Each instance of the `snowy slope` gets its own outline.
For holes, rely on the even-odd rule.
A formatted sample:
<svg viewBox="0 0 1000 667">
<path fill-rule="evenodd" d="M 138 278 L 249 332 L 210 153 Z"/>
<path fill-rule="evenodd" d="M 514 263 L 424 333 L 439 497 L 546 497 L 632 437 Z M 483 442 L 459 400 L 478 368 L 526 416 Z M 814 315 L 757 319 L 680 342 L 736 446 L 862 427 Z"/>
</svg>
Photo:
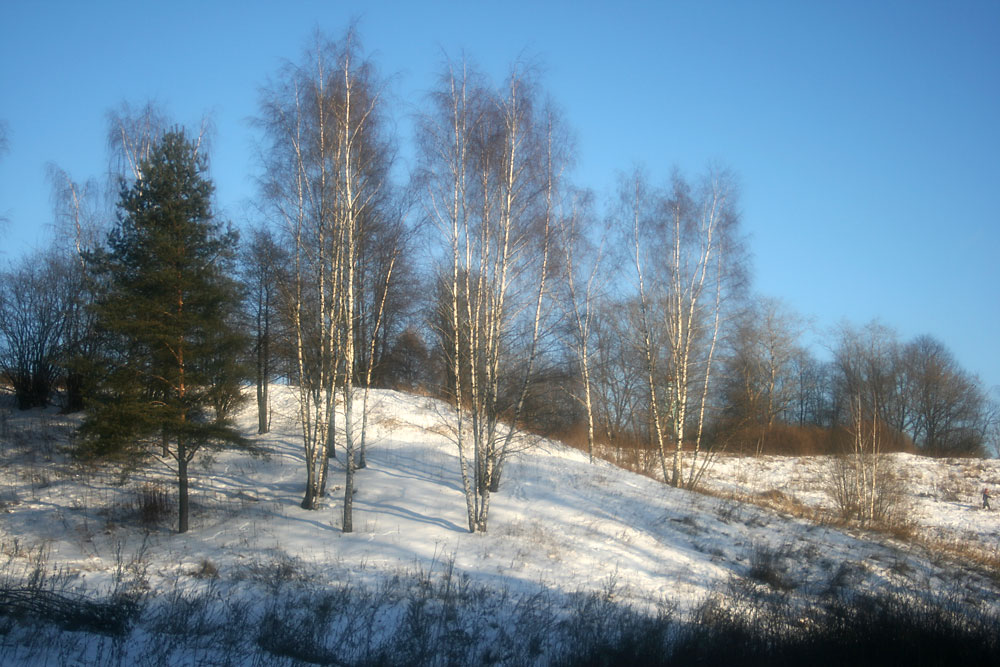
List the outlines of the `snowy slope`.
<svg viewBox="0 0 1000 667">
<path fill-rule="evenodd" d="M 1000 561 L 1000 512 L 994 497 L 992 511 L 982 510 L 982 490 L 986 486 L 995 497 L 1000 490 L 1000 461 L 993 459 L 937 459 L 899 453 L 887 455 L 886 469 L 898 478 L 901 490 L 902 518 L 917 541 L 929 547 L 956 553 L 969 552 L 984 560 Z M 819 510 L 829 514 L 836 514 L 835 505 L 826 491 L 835 461 L 830 457 L 797 457 L 764 456 L 755 458 L 722 457 L 718 460 L 705 484 L 711 491 L 743 497 L 767 496 L 768 492 L 780 492 L 782 502 Z"/>
<path fill-rule="evenodd" d="M 59 454 L 72 422 L 51 413 L 3 412 L 0 436 L 6 463 L 0 473 L 0 545 L 9 558 L 27 560 L 31 548 L 45 547 L 49 566 L 77 576 L 82 587 L 97 591 L 109 588 L 117 560 L 141 557 L 147 564 L 150 589 L 205 587 L 207 579 L 192 575 L 215 569 L 221 582 L 237 582 L 261 563 L 286 563 L 309 571 L 313 580 L 377 582 L 400 572 L 440 571 L 445 566 L 474 581 L 524 595 L 542 589 L 568 594 L 612 590 L 617 599 L 646 609 L 664 603 L 689 611 L 735 578 L 747 577 L 762 554 L 768 555 L 798 596 L 817 595 L 836 583 L 861 589 L 885 587 L 927 591 L 961 586 L 975 599 L 997 599 L 991 576 L 916 545 L 814 523 L 725 498 L 674 489 L 603 462 L 589 463 L 583 453 L 551 441 L 525 441 L 505 470 L 501 491 L 493 496 L 488 535 L 468 533 L 456 449 L 447 434 L 448 411 L 435 400 L 388 391 L 373 391 L 367 468 L 358 472 L 353 534 L 341 533 L 342 471 L 334 460 L 331 496 L 318 512 L 300 509 L 304 472 L 293 391 L 275 386 L 272 434 L 251 437 L 270 454 L 265 460 L 234 453 L 215 454 L 194 464 L 191 531 L 177 536 L 171 514 L 145 536 L 134 510 L 138 490 L 149 484 L 173 492 L 172 478 L 162 464 L 148 466 L 124 483 L 111 469 L 83 470 Z M 997 461 L 937 461 L 905 456 L 900 462 L 910 479 L 911 515 L 925 533 L 943 541 L 974 541 L 985 554 L 995 550 L 1000 529 L 1000 514 L 976 510 L 977 492 L 984 482 L 1000 483 Z M 828 503 L 819 487 L 825 460 L 768 458 L 721 460 L 709 474 L 707 485 L 717 492 L 756 494 L 776 489 L 806 505 Z M 249 406 L 240 418 L 247 434 L 255 431 L 255 415 Z"/>
</svg>

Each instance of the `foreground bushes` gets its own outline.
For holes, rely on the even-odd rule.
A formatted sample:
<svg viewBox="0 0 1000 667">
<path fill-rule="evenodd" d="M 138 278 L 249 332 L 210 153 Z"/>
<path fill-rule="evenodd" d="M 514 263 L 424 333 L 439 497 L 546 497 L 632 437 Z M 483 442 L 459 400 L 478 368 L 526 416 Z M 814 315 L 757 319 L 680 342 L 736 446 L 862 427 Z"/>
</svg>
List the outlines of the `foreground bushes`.
<svg viewBox="0 0 1000 667">
<path fill-rule="evenodd" d="M 782 591 L 750 579 L 739 579 L 683 619 L 666 604 L 651 612 L 616 603 L 613 581 L 601 593 L 568 595 L 546 590 L 519 595 L 475 585 L 448 566 L 440 574 L 402 573 L 373 586 L 323 586 L 297 569 L 292 577 L 287 562 L 248 566 L 239 582 L 224 584 L 212 577 L 195 592 L 186 592 L 184 581 L 173 590 L 155 595 L 122 595 L 120 589 L 103 599 L 85 599 L 65 587 L 46 586 L 28 603 L 0 605 L 0 660 L 1 664 L 240 665 L 677 665 L 700 664 L 753 665 L 1000 665 L 1000 621 L 996 614 L 949 596 L 919 598 L 895 592 L 850 596 L 841 591 L 810 607 Z M 0 600 L 12 601 L 31 587 L 14 587 L 8 577 L 0 591 Z M 80 621 L 96 610 L 117 621 L 102 628 Z"/>
<path fill-rule="evenodd" d="M 958 605 L 951 597 L 918 598 L 898 593 L 880 593 L 837 599 L 803 614 L 784 604 L 757 599 L 754 603 L 730 605 L 731 600 L 713 598 L 699 610 L 694 621 L 671 648 L 670 658 L 662 664 L 795 665 L 1000 665 L 1000 620 L 995 614 Z"/>
</svg>

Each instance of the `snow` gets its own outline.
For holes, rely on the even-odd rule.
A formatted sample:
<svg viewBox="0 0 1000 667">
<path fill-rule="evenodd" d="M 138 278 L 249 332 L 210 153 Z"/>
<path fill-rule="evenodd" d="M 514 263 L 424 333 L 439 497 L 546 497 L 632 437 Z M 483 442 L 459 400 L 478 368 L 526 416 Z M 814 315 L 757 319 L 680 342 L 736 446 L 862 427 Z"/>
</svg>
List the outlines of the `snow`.
<svg viewBox="0 0 1000 667">
<path fill-rule="evenodd" d="M 982 489 L 987 486 L 994 494 L 1000 486 L 1000 460 L 973 458 L 938 459 L 909 454 L 898 453 L 885 456 L 892 472 L 901 478 L 903 492 L 903 513 L 917 540 L 928 545 L 972 552 L 981 557 L 1000 561 L 1000 516 L 994 511 L 982 511 Z M 751 495 L 777 490 L 793 502 L 835 514 L 835 505 L 824 490 L 834 462 L 830 457 L 796 457 L 763 456 L 746 458 L 730 457 L 719 460 L 705 486 L 715 492 Z"/>
<path fill-rule="evenodd" d="M 891 455 L 906 484 L 907 509 L 915 535 L 907 541 L 798 515 L 738 501 L 779 494 L 788 507 L 833 509 L 822 485 L 832 462 L 824 457 L 719 458 L 706 475 L 703 494 L 674 488 L 602 461 L 590 463 L 584 453 L 550 440 L 522 438 L 492 501 L 488 534 L 468 533 L 456 447 L 449 437 L 449 408 L 433 399 L 384 390 L 372 391 L 367 468 L 357 472 L 353 534 L 341 533 L 343 472 L 333 460 L 330 496 L 319 511 L 303 511 L 304 465 L 296 418 L 296 395 L 288 387 L 274 386 L 272 433 L 256 436 L 256 414 L 251 404 L 240 415 L 239 425 L 269 456 L 255 459 L 236 452 L 214 453 L 192 465 L 192 515 L 189 533 L 175 534 L 173 514 L 145 534 L 130 511 L 139 488 L 152 483 L 174 494 L 174 480 L 163 464 L 149 464 L 124 481 L 111 467 L 86 469 L 59 454 L 75 422 L 51 412 L 3 412 L 0 419 L 3 466 L 0 473 L 0 550 L 9 561 L 20 559 L 27 569 L 31 551 L 44 548 L 50 568 L 75 577 L 81 590 L 109 591 L 121 559 L 144 560 L 152 591 L 193 590 L 209 585 L 197 574 L 208 566 L 217 570 L 220 581 L 236 585 L 262 564 L 287 563 L 310 572 L 310 581 L 335 583 L 349 580 L 371 586 L 402 572 L 438 572 L 447 567 L 475 582 L 525 596 L 541 590 L 567 595 L 613 590 L 617 601 L 652 610 L 665 603 L 687 613 L 735 578 L 747 577 L 756 554 L 774 553 L 801 596 L 819 594 L 848 569 L 856 589 L 888 588 L 920 591 L 962 586 L 972 597 L 993 604 L 997 589 L 989 572 L 960 556 L 970 552 L 997 563 L 1000 514 L 979 509 L 981 487 L 1000 484 L 1000 462 L 993 460 L 936 460 L 907 455 Z"/>
</svg>

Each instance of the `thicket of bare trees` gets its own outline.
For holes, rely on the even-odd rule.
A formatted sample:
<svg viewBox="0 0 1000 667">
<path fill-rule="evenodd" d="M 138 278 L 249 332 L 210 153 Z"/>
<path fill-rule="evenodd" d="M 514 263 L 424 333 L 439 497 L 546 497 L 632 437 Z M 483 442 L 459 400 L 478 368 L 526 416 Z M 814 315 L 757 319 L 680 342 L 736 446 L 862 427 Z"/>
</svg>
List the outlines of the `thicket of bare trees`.
<svg viewBox="0 0 1000 667">
<path fill-rule="evenodd" d="M 799 343 L 803 328 L 801 320 L 772 300 L 763 300 L 745 313 L 727 345 L 721 402 L 725 418 L 722 424 L 742 449 L 812 453 L 852 449 L 859 413 L 864 415 L 864 424 L 876 423 L 883 451 L 913 450 L 934 455 L 981 455 L 993 443 L 992 429 L 996 422 L 996 405 L 977 378 L 962 369 L 943 343 L 927 335 L 903 342 L 895 331 L 876 321 L 861 327 L 843 325 L 831 335 L 832 360 L 820 361 Z"/>
<path fill-rule="evenodd" d="M 987 393 L 979 380 L 962 369 L 944 345 L 930 336 L 920 336 L 909 342 L 901 342 L 894 331 L 876 322 L 860 329 L 844 326 L 840 332 L 834 360 L 834 406 L 840 415 L 849 414 L 848 400 L 860 400 L 865 411 L 873 414 L 891 428 L 896 437 L 908 437 L 920 451 L 941 455 L 964 455 L 984 453 L 995 414 Z"/>
<path fill-rule="evenodd" d="M 3 277 L 0 301 L 0 355 L 3 373 L 14 388 L 21 408 L 49 405 L 59 388 L 62 407 L 69 412 L 83 410 L 90 368 L 102 342 L 95 329 L 95 317 L 91 306 L 99 290 L 98 278 L 86 267 L 86 257 L 103 247 L 114 216 L 114 202 L 121 179 L 136 178 L 139 163 L 166 128 L 165 116 L 151 103 L 137 111 L 125 104 L 108 115 L 108 135 L 109 171 L 102 179 L 93 178 L 80 182 L 53 162 L 48 165 L 47 174 L 52 190 L 54 239 L 49 248 L 37 251 L 8 268 Z"/>
<path fill-rule="evenodd" d="M 62 376 L 71 342 L 70 328 L 75 317 L 76 305 L 74 297 L 76 290 L 73 267 L 57 254 L 40 252 L 22 258 L 20 262 L 0 274 L 0 370 L 12 387 L 20 410 L 48 406 L 57 384 Z"/>
<path fill-rule="evenodd" d="M 728 351 L 724 356 L 721 372 L 721 398 L 724 406 L 723 423 L 739 440 L 740 445 L 753 444 L 753 452 L 760 453 L 777 422 L 791 418 L 793 409 L 803 404 L 806 378 L 798 364 L 805 362 L 806 353 L 798 343 L 805 327 L 801 319 L 775 299 L 759 298 L 749 301 L 734 323 L 727 340 Z"/>
</svg>

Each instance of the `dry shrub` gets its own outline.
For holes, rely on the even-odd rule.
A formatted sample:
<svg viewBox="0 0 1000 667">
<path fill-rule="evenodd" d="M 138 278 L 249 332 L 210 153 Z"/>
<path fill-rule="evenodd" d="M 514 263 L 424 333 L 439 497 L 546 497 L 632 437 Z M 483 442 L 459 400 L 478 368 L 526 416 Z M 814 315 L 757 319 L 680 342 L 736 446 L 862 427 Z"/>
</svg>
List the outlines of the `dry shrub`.
<svg viewBox="0 0 1000 667">
<path fill-rule="evenodd" d="M 875 426 L 875 439 L 879 444 L 879 449 L 883 454 L 894 453 L 916 453 L 916 448 L 908 435 L 900 432 L 879 420 Z M 833 430 L 831 443 L 832 447 L 828 453 L 837 454 L 852 450 L 855 438 L 854 432 L 850 429 L 845 427 L 838 427 Z"/>
<path fill-rule="evenodd" d="M 593 457 L 607 461 L 621 468 L 647 476 L 656 477 L 660 464 L 658 452 L 652 444 L 641 438 L 629 433 L 616 434 L 612 441 L 604 434 L 599 431 L 595 433 Z M 585 453 L 588 451 L 587 427 L 585 423 L 579 423 L 561 430 L 552 436 L 565 444 Z"/>
<path fill-rule="evenodd" d="M 749 569 L 747 575 L 752 579 L 765 584 L 777 590 L 793 590 L 796 586 L 795 582 L 788 576 L 788 566 L 786 561 L 790 555 L 790 549 L 787 544 L 776 549 L 764 544 L 754 544 L 751 548 L 749 555 Z"/>
<path fill-rule="evenodd" d="M 200 563 L 199 567 L 192 574 L 195 578 L 206 579 L 216 579 L 219 575 L 218 567 L 208 558 L 203 558 Z"/>
<path fill-rule="evenodd" d="M 146 483 L 136 490 L 130 506 L 137 516 L 139 521 L 143 526 L 150 527 L 158 524 L 173 513 L 173 502 L 166 488 L 158 484 Z"/>
<path fill-rule="evenodd" d="M 781 424 L 775 426 L 770 429 L 765 440 L 765 448 L 768 453 L 800 456 L 813 456 L 828 453 L 831 445 L 831 430 L 815 426 L 794 426 Z"/>
<path fill-rule="evenodd" d="M 587 440 L 587 427 L 585 423 L 580 422 L 570 427 L 562 430 L 552 436 L 567 445 L 579 450 L 586 452 L 588 447 Z"/>
<path fill-rule="evenodd" d="M 595 442 L 594 449 L 595 456 L 608 461 L 621 468 L 644 475 L 655 477 L 660 465 L 659 454 L 654 446 L 633 436 L 619 436 L 613 443 Z"/>
<path fill-rule="evenodd" d="M 904 476 L 899 473 L 891 457 L 878 454 L 869 454 L 862 456 L 844 454 L 831 459 L 831 469 L 824 489 L 835 504 L 843 519 L 890 531 L 898 531 L 901 536 L 910 534 L 906 512 L 906 501 L 907 495 Z"/>
<path fill-rule="evenodd" d="M 797 426 L 778 424 L 770 426 L 751 424 L 739 427 L 731 433 L 731 445 L 727 448 L 732 452 L 745 455 L 756 454 L 800 456 L 810 456 L 828 453 L 831 446 L 831 430 L 815 426 Z"/>
<path fill-rule="evenodd" d="M 756 505 L 776 510 L 783 513 L 793 516 L 813 520 L 817 520 L 817 510 L 808 506 L 793 496 L 787 494 L 777 489 L 771 489 L 757 494 L 751 501 Z"/>
<path fill-rule="evenodd" d="M 939 540 L 925 540 L 924 543 L 931 551 L 947 554 L 963 563 L 977 567 L 996 582 L 1000 582 L 1000 548 L 995 547 L 991 549 L 984 545 L 969 541 Z"/>
</svg>

